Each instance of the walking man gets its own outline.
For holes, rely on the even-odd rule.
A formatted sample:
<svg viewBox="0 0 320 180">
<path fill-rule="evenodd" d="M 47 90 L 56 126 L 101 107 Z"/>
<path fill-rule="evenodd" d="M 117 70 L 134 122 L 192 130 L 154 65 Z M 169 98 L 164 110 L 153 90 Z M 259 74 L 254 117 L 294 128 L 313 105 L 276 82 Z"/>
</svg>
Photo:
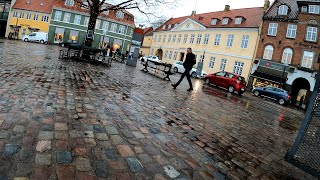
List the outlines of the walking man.
<svg viewBox="0 0 320 180">
<path fill-rule="evenodd" d="M 190 88 L 189 87 L 188 91 L 192 91 L 193 89 L 193 88 L 191 80 L 190 72 L 193 67 L 196 63 L 195 55 L 192 53 L 192 49 L 190 47 L 188 48 L 187 49 L 187 54 L 184 62 L 183 65 L 185 69 L 184 73 L 182 74 L 180 79 L 176 84 L 172 84 L 173 88 L 175 89 L 181 82 L 184 78 L 186 75 Z"/>
</svg>

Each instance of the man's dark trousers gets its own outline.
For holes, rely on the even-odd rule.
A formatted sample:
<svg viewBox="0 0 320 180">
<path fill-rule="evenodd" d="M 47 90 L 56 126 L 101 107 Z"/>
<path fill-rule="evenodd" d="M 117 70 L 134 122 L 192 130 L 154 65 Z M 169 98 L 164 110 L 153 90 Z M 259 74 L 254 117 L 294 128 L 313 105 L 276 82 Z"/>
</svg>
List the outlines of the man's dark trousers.
<svg viewBox="0 0 320 180">
<path fill-rule="evenodd" d="M 189 69 L 185 69 L 184 73 L 182 74 L 180 79 L 179 80 L 175 85 L 176 87 L 181 83 L 185 76 L 186 76 L 191 90 L 193 86 L 192 85 L 191 79 L 190 72 L 192 68 L 187 68 Z"/>
</svg>

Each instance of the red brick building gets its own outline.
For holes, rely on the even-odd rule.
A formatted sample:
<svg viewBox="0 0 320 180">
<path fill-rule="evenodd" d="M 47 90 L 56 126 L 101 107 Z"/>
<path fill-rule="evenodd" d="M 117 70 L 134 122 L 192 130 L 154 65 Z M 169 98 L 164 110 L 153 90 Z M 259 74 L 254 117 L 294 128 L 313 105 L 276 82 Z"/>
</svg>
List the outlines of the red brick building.
<svg viewBox="0 0 320 180">
<path fill-rule="evenodd" d="M 282 87 L 290 91 L 294 101 L 297 100 L 299 101 L 302 96 L 308 101 L 310 94 L 313 90 L 315 84 L 317 71 L 319 67 L 318 61 L 320 44 L 319 38 L 320 12 L 320 2 L 312 0 L 276 0 L 265 13 L 263 17 L 263 22 L 261 28 L 261 33 L 256 55 L 256 60 L 252 68 L 252 73 L 249 84 L 255 86 L 273 85 Z"/>
</svg>

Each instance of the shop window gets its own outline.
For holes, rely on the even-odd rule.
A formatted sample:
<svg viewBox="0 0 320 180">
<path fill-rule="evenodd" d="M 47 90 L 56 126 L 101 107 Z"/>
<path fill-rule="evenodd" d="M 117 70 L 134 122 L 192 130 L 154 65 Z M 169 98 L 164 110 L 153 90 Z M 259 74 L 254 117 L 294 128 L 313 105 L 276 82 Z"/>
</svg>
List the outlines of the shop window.
<svg viewBox="0 0 320 180">
<path fill-rule="evenodd" d="M 54 40 L 54 43 L 58 43 L 63 41 L 64 35 L 64 29 L 62 28 L 56 28 Z"/>
</svg>

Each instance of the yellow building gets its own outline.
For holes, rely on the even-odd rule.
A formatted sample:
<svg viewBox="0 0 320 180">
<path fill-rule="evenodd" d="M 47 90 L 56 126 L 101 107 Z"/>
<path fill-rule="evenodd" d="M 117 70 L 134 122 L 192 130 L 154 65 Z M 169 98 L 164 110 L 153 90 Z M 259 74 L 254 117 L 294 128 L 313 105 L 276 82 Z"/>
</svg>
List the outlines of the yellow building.
<svg viewBox="0 0 320 180">
<path fill-rule="evenodd" d="M 212 73 L 220 71 L 226 71 L 240 74 L 248 80 L 257 45 L 259 33 L 259 28 L 261 24 L 263 14 L 265 9 L 261 7 L 230 10 L 230 6 L 226 5 L 225 10 L 223 11 L 200 14 L 195 14 L 194 10 L 191 16 L 189 16 L 169 19 L 168 21 L 154 31 L 150 51 L 150 55 L 157 55 L 162 61 L 172 63 L 184 60 L 187 48 L 190 47 L 193 49 L 193 53 L 197 56 L 197 62 L 203 61 L 203 70 L 208 73 Z"/>
<path fill-rule="evenodd" d="M 32 32 L 47 32 L 48 34 L 51 15 L 54 0 L 16 0 L 10 11 L 8 19 L 8 23 L 5 37 L 10 38 L 18 39 L 22 39 L 22 36 L 30 34 Z"/>
<path fill-rule="evenodd" d="M 148 56 L 150 53 L 150 49 L 152 44 L 153 36 L 153 32 L 148 32 L 150 33 L 145 34 L 143 40 L 142 47 L 141 45 L 140 51 L 141 51 L 143 56 Z"/>
</svg>

